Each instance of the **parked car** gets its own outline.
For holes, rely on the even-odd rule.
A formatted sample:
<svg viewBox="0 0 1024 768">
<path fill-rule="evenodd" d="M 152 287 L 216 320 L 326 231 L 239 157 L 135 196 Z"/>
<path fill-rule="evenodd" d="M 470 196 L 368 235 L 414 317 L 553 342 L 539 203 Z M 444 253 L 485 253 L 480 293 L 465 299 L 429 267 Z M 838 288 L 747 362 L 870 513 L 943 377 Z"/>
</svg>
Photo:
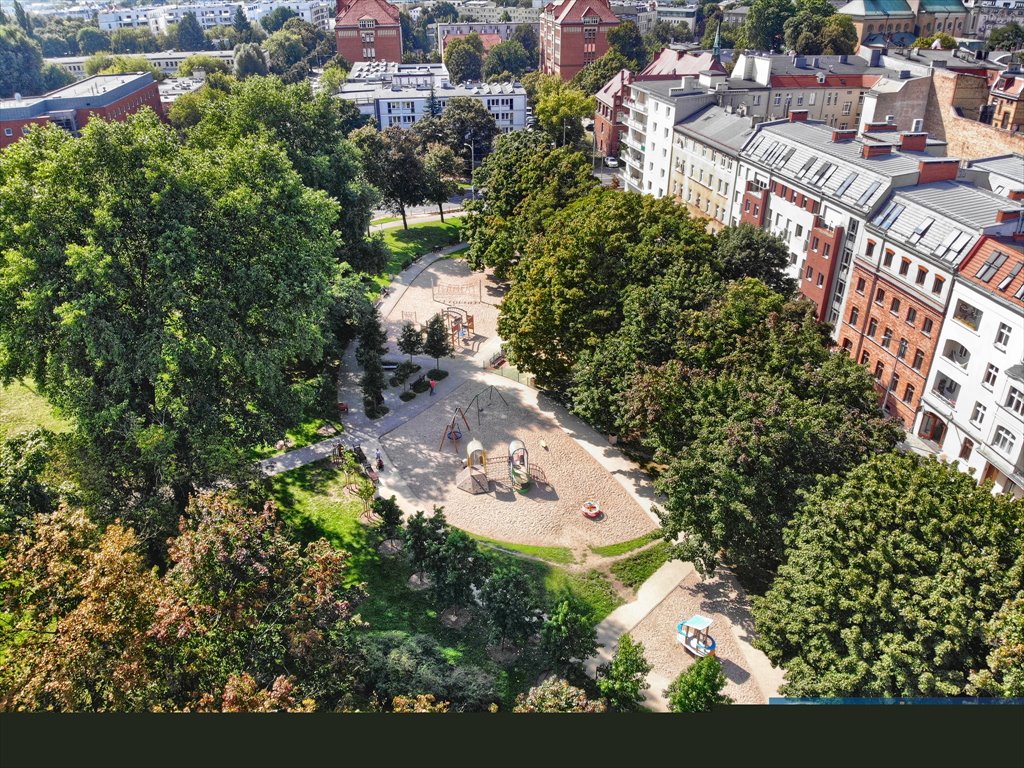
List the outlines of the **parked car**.
<svg viewBox="0 0 1024 768">
<path fill-rule="evenodd" d="M 608 156 L 604 158 L 604 163 L 606 167 L 613 168 L 618 168 L 620 163 L 618 158 L 614 156 Z"/>
</svg>

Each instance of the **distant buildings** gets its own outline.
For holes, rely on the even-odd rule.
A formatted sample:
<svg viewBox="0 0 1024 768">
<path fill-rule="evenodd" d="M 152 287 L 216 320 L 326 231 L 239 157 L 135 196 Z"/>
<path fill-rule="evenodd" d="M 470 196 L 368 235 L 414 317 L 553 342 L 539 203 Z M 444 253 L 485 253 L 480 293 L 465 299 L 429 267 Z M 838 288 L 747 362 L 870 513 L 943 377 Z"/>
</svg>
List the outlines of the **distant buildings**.
<svg viewBox="0 0 1024 768">
<path fill-rule="evenodd" d="M 909 46 L 919 37 L 942 33 L 955 37 L 964 37 L 967 28 L 968 10 L 960 0 L 853 0 L 840 8 L 838 12 L 849 16 L 858 32 L 859 38 L 865 45 Z"/>
<path fill-rule="evenodd" d="M 621 23 L 606 0 L 560 0 L 545 6 L 540 15 L 540 66 L 543 73 L 556 75 L 567 82 L 587 64 L 599 59 L 608 49 L 607 32 Z"/>
<path fill-rule="evenodd" d="M 403 50 L 401 26 L 397 7 L 383 0 L 337 0 L 337 12 L 335 26 L 338 53 L 350 63 L 376 60 L 401 62 Z"/>
<path fill-rule="evenodd" d="M 119 75 L 97 75 L 39 97 L 0 100 L 0 149 L 16 142 L 34 125 L 56 124 L 75 135 L 93 116 L 110 120 L 123 120 L 129 115 L 145 107 L 149 107 L 162 116 L 160 94 L 156 83 L 149 72 Z"/>
<path fill-rule="evenodd" d="M 515 23 L 456 22 L 458 23 L 439 23 L 435 25 L 437 45 L 437 49 L 443 60 L 446 44 L 454 39 L 459 39 L 473 33 L 480 35 L 484 43 L 485 50 L 500 42 L 509 40 L 519 25 Z M 535 22 L 531 24 L 535 33 L 539 33 L 539 24 Z"/>
<path fill-rule="evenodd" d="M 97 14 L 98 27 L 104 31 L 133 28 L 147 27 L 155 34 L 165 33 L 170 25 L 177 24 L 186 13 L 193 12 L 204 31 L 220 25 L 229 26 L 232 22 L 237 8 L 241 7 L 242 11 L 250 22 L 256 22 L 279 7 L 289 8 L 300 18 L 323 29 L 329 29 L 334 17 L 334 6 L 327 0 L 260 0 L 256 2 L 239 3 L 221 2 L 202 2 L 179 5 L 159 5 L 124 8 L 113 7 L 99 10 Z"/>
<path fill-rule="evenodd" d="M 208 56 L 221 60 L 230 68 L 234 68 L 234 52 L 230 50 L 226 51 L 213 50 L 209 51 L 174 51 L 155 53 L 134 54 L 144 58 L 163 73 L 169 75 L 174 75 L 182 61 L 192 56 L 199 55 Z M 91 58 L 88 56 L 50 57 L 44 61 L 56 64 L 68 70 L 72 75 L 81 78 L 86 76 L 85 63 Z"/>
<path fill-rule="evenodd" d="M 381 130 L 393 126 L 408 128 L 425 117 L 442 112 L 452 97 L 467 97 L 477 99 L 493 116 L 500 132 L 505 133 L 525 129 L 527 117 L 527 101 L 525 89 L 518 83 L 458 85 L 448 82 L 446 72 L 443 80 L 437 72 L 423 71 L 418 73 L 411 70 L 402 75 L 392 74 L 392 83 L 369 80 L 354 82 L 350 79 L 342 88 L 337 97 L 353 102 L 363 114 L 374 118 Z"/>
</svg>

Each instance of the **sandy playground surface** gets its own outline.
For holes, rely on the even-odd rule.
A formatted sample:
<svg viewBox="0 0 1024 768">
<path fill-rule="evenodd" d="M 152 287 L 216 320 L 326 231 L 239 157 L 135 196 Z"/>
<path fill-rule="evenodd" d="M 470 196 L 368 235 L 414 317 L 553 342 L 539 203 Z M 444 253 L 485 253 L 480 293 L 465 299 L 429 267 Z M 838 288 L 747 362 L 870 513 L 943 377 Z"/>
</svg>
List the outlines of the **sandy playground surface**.
<svg viewBox="0 0 1024 768">
<path fill-rule="evenodd" d="M 450 523 L 474 533 L 495 539 L 535 545 L 564 546 L 576 549 L 619 542 L 643 535 L 657 527 L 650 517 L 608 472 L 567 434 L 556 422 L 525 401 L 530 395 L 513 386 L 491 387 L 485 383 L 470 380 L 446 395 L 439 395 L 435 405 L 381 438 L 389 457 L 425 510 L 442 505 Z M 491 460 L 489 493 L 474 495 L 456 488 L 455 479 L 463 464 L 468 440 L 479 439 Z M 524 496 L 513 491 L 507 481 L 508 441 L 517 438 L 525 442 L 536 481 Z M 458 424 L 463 434 L 457 455 L 447 439 L 439 451 L 439 444 L 457 406 L 465 409 L 470 429 L 460 418 Z M 602 520 L 590 520 L 581 515 L 581 505 L 587 500 L 597 501 L 605 514 Z M 479 414 L 470 404 L 476 394 L 483 408 Z"/>
</svg>

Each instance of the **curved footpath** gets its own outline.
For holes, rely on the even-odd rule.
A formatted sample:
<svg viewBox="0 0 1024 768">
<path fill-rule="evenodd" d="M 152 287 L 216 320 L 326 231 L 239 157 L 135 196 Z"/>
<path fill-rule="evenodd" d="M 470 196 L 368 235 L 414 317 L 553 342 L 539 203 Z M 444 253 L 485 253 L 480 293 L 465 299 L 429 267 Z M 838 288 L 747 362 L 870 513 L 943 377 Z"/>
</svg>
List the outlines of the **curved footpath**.
<svg viewBox="0 0 1024 768">
<path fill-rule="evenodd" d="M 740 703 L 764 703 L 777 695 L 783 672 L 773 667 L 765 655 L 751 645 L 753 630 L 747 597 L 730 572 L 722 571 L 713 579 L 701 580 L 690 563 L 670 560 L 641 585 L 635 600 L 616 609 L 596 627 L 601 650 L 585 663 L 588 674 L 595 675 L 597 666 L 610 659 L 620 636 L 627 632 L 643 643 L 652 669 L 645 704 L 654 711 L 668 711 L 663 690 L 691 661 L 675 640 L 675 624 L 697 612 L 715 619 L 713 632 L 718 642 L 727 679 L 726 693 Z M 661 523 L 651 506 L 658 500 L 647 475 L 595 429 L 562 408 L 545 400 L 538 402 L 539 392 L 488 370 L 484 364 L 500 347 L 500 339 L 494 338 L 469 357 L 457 357 L 446 360 L 450 383 L 471 381 L 519 388 L 526 402 L 551 416 L 607 471 L 656 523 Z M 394 467 L 380 439 L 433 405 L 432 398 L 417 398 L 407 403 L 400 401 L 397 392 L 389 389 L 384 398 L 390 412 L 372 422 L 355 404 L 361 403 L 360 370 L 355 358 L 355 345 L 350 345 L 339 368 L 338 401 L 350 403 L 344 434 L 258 462 L 263 473 L 272 476 L 329 457 L 338 444 L 360 445 L 369 457 L 379 448 L 388 467 Z M 467 247 L 463 243 L 426 255 L 394 277 L 389 295 L 377 305 L 383 320 L 389 319 L 408 287 L 436 262 Z M 395 471 L 381 472 L 379 490 L 381 497 L 394 496 L 407 515 L 424 506 Z M 384 228 L 401 225 L 401 221 L 377 226 Z"/>
</svg>

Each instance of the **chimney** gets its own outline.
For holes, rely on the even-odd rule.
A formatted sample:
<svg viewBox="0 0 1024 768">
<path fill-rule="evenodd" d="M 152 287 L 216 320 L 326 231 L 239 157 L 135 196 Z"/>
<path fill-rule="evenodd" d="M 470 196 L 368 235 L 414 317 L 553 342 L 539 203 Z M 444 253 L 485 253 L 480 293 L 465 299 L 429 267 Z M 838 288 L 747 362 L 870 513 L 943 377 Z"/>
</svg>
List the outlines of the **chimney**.
<svg viewBox="0 0 1024 768">
<path fill-rule="evenodd" d="M 842 141 L 847 141 L 856 138 L 857 134 L 857 129 L 834 129 L 832 133 L 832 142 L 834 143 Z"/>
<path fill-rule="evenodd" d="M 804 122 L 808 120 L 809 111 L 805 109 L 798 109 L 789 111 L 789 122 Z"/>
<path fill-rule="evenodd" d="M 871 158 L 891 155 L 892 145 L 888 144 L 870 144 L 864 143 L 862 150 L 862 157 L 867 158 Z"/>
<path fill-rule="evenodd" d="M 956 158 L 936 158 L 936 159 L 919 160 L 919 173 L 918 184 L 925 184 L 938 181 L 956 180 L 960 166 L 960 160 Z"/>
<path fill-rule="evenodd" d="M 1016 209 L 1005 209 L 996 212 L 996 223 L 1003 223 L 1020 219 L 1022 210 L 1018 208 Z"/>
<path fill-rule="evenodd" d="M 902 132 L 900 135 L 900 149 L 904 151 L 925 151 L 927 142 L 928 134 L 923 132 Z"/>
<path fill-rule="evenodd" d="M 1024 190 L 1011 190 L 1008 194 L 1008 198 L 1013 201 L 1024 201 Z"/>
<path fill-rule="evenodd" d="M 897 126 L 889 122 L 869 122 L 864 124 L 864 132 L 869 133 L 893 131 L 897 131 Z"/>
</svg>

